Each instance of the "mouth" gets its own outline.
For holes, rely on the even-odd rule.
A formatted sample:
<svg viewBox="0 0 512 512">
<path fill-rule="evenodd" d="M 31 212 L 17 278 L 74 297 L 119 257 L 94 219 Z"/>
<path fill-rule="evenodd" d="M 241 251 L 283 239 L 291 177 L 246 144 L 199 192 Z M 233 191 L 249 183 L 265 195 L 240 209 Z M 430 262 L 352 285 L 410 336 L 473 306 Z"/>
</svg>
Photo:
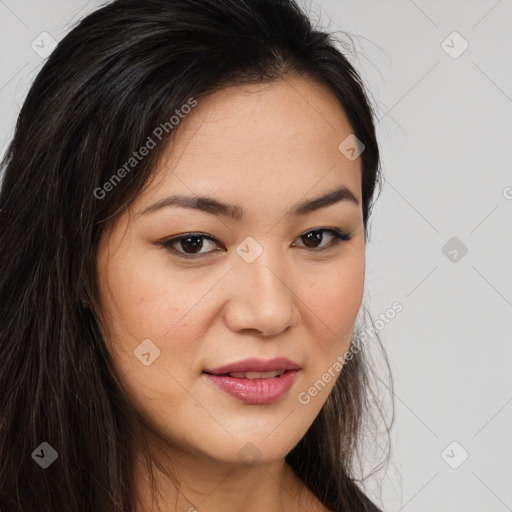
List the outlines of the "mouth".
<svg viewBox="0 0 512 512">
<path fill-rule="evenodd" d="M 298 364 L 284 357 L 279 357 L 269 360 L 265 360 L 253 358 L 240 361 L 212 369 L 205 369 L 202 374 L 206 380 L 218 390 L 246 404 L 257 405 L 269 404 L 275 402 L 285 395 L 293 385 L 298 374 L 301 370 Z"/>
<path fill-rule="evenodd" d="M 256 379 L 259 378 L 272 378 L 287 371 L 298 370 L 300 369 L 299 365 L 292 360 L 282 357 L 279 357 L 268 360 L 259 359 L 255 358 L 247 359 L 215 368 L 211 369 L 205 369 L 203 372 L 214 375 L 229 375 L 240 378 Z"/>
</svg>

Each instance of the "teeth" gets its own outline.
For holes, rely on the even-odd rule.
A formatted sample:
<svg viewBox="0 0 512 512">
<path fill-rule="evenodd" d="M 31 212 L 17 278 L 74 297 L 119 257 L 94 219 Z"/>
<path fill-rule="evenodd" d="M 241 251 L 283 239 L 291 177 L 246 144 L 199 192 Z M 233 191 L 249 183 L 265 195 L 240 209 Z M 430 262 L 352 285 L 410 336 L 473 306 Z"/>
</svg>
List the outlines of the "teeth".
<svg viewBox="0 0 512 512">
<path fill-rule="evenodd" d="M 276 377 L 282 375 L 286 370 L 277 370 L 279 371 L 259 372 L 234 372 L 229 374 L 230 376 L 238 378 L 242 378 L 251 380 L 254 379 L 264 378 L 264 379 Z"/>
</svg>

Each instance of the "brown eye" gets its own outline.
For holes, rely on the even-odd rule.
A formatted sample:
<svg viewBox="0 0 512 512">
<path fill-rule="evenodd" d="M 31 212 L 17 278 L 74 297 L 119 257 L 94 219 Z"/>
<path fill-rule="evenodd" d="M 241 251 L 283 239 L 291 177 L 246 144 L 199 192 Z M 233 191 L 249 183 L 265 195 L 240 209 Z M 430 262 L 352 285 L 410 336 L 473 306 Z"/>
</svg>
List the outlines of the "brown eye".
<svg viewBox="0 0 512 512">
<path fill-rule="evenodd" d="M 194 254 L 199 252 L 203 246 L 203 237 L 197 236 L 192 237 L 188 237 L 178 240 L 179 245 L 187 254 L 189 249 Z"/>
<path fill-rule="evenodd" d="M 300 238 L 304 243 L 306 247 L 311 248 L 316 248 L 317 246 L 316 244 L 321 242 L 323 240 L 323 236 L 322 231 L 312 231 L 304 235 L 303 234 Z"/>
<path fill-rule="evenodd" d="M 206 251 L 200 252 L 205 246 L 204 240 L 211 242 L 216 245 L 214 239 L 208 235 L 202 234 L 189 233 L 189 234 L 184 235 L 161 242 L 161 245 L 165 247 L 170 252 L 176 254 L 180 257 L 185 258 L 200 258 L 214 251 Z"/>
<path fill-rule="evenodd" d="M 299 237 L 303 242 L 305 247 L 312 249 L 318 249 L 317 253 L 326 248 L 332 247 L 336 245 L 343 240 L 344 241 L 350 240 L 351 237 L 348 234 L 339 232 L 339 231 L 332 229 L 319 229 L 310 231 Z M 324 239 L 323 233 L 327 232 L 331 238 L 331 243 L 323 246 L 319 245 Z"/>
</svg>

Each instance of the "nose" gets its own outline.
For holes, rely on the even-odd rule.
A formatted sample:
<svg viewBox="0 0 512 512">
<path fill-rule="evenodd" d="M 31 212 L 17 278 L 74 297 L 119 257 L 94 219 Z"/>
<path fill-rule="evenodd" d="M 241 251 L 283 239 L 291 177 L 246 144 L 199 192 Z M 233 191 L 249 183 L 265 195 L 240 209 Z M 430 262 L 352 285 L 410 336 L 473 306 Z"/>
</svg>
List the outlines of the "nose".
<svg viewBox="0 0 512 512">
<path fill-rule="evenodd" d="M 298 307 L 299 300 L 293 289 L 290 271 L 286 269 L 286 264 L 277 257 L 273 257 L 265 250 L 254 262 L 248 263 L 242 260 L 236 262 L 235 267 L 231 272 L 230 300 L 225 311 L 224 320 L 227 326 L 234 332 L 270 337 L 276 336 L 287 329 L 297 325 L 301 316 Z"/>
</svg>

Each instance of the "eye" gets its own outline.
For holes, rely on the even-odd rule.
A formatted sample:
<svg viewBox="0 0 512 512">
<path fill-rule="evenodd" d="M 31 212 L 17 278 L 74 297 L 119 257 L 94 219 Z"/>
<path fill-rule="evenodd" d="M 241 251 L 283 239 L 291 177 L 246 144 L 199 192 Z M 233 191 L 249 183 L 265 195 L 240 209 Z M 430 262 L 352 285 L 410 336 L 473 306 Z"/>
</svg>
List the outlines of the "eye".
<svg viewBox="0 0 512 512">
<path fill-rule="evenodd" d="M 342 241 L 347 241 L 351 239 L 351 237 L 348 233 L 344 233 L 336 229 L 328 228 L 317 228 L 319 229 L 312 230 L 298 237 L 298 239 L 304 240 L 305 245 L 304 246 L 308 248 L 315 248 L 316 243 L 323 242 L 324 238 L 323 233 L 328 233 L 331 238 L 331 243 L 327 245 L 322 246 L 314 252 L 319 252 L 325 249 L 333 247 L 337 245 Z"/>
<path fill-rule="evenodd" d="M 199 252 L 205 247 L 204 240 L 215 246 L 217 243 L 214 238 L 209 235 L 202 233 L 188 233 L 158 243 L 171 253 L 176 255 L 180 258 L 189 259 L 198 259 L 219 251 L 214 249 L 209 251 Z M 298 247 L 304 247 L 314 252 L 320 252 L 338 245 L 342 241 L 347 241 L 351 239 L 351 235 L 332 228 L 320 228 L 306 232 L 297 238 L 303 241 L 304 245 Z M 327 233 L 332 240 L 329 244 L 322 246 L 317 246 L 324 241 L 324 237 L 322 233 Z"/>
<path fill-rule="evenodd" d="M 168 240 L 165 240 L 159 243 L 170 252 L 177 255 L 182 258 L 197 259 L 216 251 L 209 251 L 201 253 L 199 252 L 204 246 L 203 239 L 215 245 L 215 241 L 211 236 L 201 233 L 188 233 L 185 235 L 181 235 Z M 177 245 L 180 249 L 186 252 L 182 252 L 176 248 Z"/>
</svg>

